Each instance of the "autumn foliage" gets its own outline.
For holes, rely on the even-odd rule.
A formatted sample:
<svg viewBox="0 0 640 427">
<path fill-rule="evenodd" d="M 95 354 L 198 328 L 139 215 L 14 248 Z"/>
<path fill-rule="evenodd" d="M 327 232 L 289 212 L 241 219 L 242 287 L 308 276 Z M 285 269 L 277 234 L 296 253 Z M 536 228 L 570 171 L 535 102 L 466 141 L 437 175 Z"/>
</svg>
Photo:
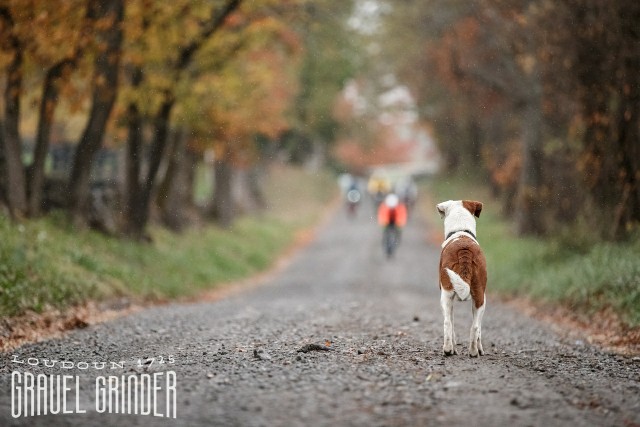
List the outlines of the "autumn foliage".
<svg viewBox="0 0 640 427">
<path fill-rule="evenodd" d="M 640 19 L 640 3 L 630 0 L 603 2 L 595 0 L 572 0 L 560 2 L 541 0 L 484 0 L 477 2 L 451 1 L 420 2 L 411 1 L 395 6 L 385 19 L 387 44 L 385 53 L 399 65 L 399 75 L 415 92 L 426 116 L 433 124 L 449 170 L 476 171 L 505 202 L 505 211 L 513 214 L 519 232 L 523 234 L 549 234 L 580 224 L 590 233 L 606 239 L 617 239 L 634 236 L 640 224 L 640 95 L 640 63 L 638 23 Z M 392 42 L 389 34 L 403 34 Z M 401 33 L 407 27 L 422 30 Z"/>
<path fill-rule="evenodd" d="M 38 0 L 7 0 L 0 2 L 0 70 L 3 76 L 2 125 L 0 132 L 0 199 L 15 219 L 40 215 L 51 196 L 43 193 L 54 186 L 65 187 L 65 200 L 56 201 L 67 208 L 74 225 L 93 224 L 97 197 L 95 174 L 96 157 L 103 147 L 124 151 L 126 160 L 123 194 L 115 209 L 122 213 L 117 229 L 140 239 L 155 205 L 163 209 L 178 200 L 171 194 L 185 190 L 193 160 L 206 151 L 215 153 L 217 162 L 229 163 L 233 167 L 251 167 L 260 161 L 255 138 L 275 141 L 292 126 L 292 106 L 300 89 L 298 81 L 304 47 L 302 33 L 290 22 L 303 19 L 306 11 L 303 0 L 220 0 L 209 2 L 182 0 L 158 2 L 147 0 L 72 0 L 61 2 Z M 75 147 L 65 182 L 52 182 L 46 171 L 52 142 L 63 140 Z M 219 192 L 229 187 L 220 182 Z"/>
</svg>

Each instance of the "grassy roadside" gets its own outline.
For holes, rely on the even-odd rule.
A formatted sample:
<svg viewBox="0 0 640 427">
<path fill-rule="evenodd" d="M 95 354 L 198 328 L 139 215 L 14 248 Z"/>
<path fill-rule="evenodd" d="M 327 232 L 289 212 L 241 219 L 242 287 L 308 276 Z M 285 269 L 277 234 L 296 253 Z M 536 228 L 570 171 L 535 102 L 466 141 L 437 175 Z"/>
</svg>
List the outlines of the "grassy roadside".
<svg viewBox="0 0 640 427">
<path fill-rule="evenodd" d="M 530 297 L 538 301 L 560 305 L 575 313 L 588 317 L 607 310 L 613 311 L 620 320 L 631 327 L 640 327 L 640 239 L 625 243 L 587 243 L 572 244 L 581 237 L 568 235 L 548 240 L 518 237 L 513 232 L 509 223 L 500 217 L 498 201 L 493 201 L 487 190 L 461 179 L 443 179 L 429 183 L 429 190 L 438 201 L 453 199 L 473 199 L 483 201 L 484 207 L 478 223 L 478 237 L 482 244 L 490 270 L 489 275 L 491 290 L 504 295 Z M 433 207 L 433 221 L 439 220 Z"/>
<path fill-rule="evenodd" d="M 240 218 L 230 230 L 223 230 L 213 225 L 191 229 L 181 234 L 175 234 L 159 227 L 151 227 L 154 244 L 142 244 L 116 238 L 110 238 L 92 231 L 71 232 L 60 217 L 52 216 L 18 225 L 12 224 L 4 217 L 0 216 L 0 317 L 16 316 L 28 311 L 40 312 L 52 308 L 62 308 L 82 303 L 88 300 L 106 300 L 117 297 L 125 297 L 135 300 L 160 300 L 192 296 L 221 284 L 247 277 L 268 267 L 293 241 L 297 232 L 310 226 L 319 219 L 324 207 L 335 194 L 337 186 L 328 173 L 312 175 L 299 169 L 276 167 L 270 173 L 265 190 L 269 205 L 265 212 Z"/>
</svg>

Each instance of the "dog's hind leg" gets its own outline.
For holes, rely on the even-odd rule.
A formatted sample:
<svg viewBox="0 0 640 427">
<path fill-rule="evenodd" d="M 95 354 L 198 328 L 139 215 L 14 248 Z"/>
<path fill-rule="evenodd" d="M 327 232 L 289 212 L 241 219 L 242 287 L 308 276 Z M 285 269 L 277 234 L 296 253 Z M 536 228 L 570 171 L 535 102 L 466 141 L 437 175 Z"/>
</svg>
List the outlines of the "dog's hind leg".
<svg viewBox="0 0 640 427">
<path fill-rule="evenodd" d="M 469 355 L 472 357 L 476 357 L 479 355 L 484 355 L 481 340 L 481 329 L 482 319 L 484 312 L 486 304 L 486 299 L 481 306 L 477 308 L 476 307 L 475 303 L 472 303 L 472 309 L 473 319 L 471 328 L 470 332 L 470 336 Z"/>
<path fill-rule="evenodd" d="M 451 326 L 452 342 L 455 353 L 456 355 L 457 353 L 456 347 L 457 345 L 457 341 L 455 329 L 454 313 L 453 304 L 453 300 L 450 307 L 450 311 L 451 315 L 450 314 L 451 322 Z M 455 301 L 455 296 L 454 299 Z"/>
<path fill-rule="evenodd" d="M 484 301 L 483 305 L 480 307 L 478 315 L 478 326 L 479 328 L 478 333 L 478 337 L 477 342 L 479 355 L 481 355 L 481 356 L 485 354 L 483 349 L 482 342 L 482 324 L 483 316 L 486 306 L 486 295 L 485 293 Z"/>
<path fill-rule="evenodd" d="M 453 304 L 454 292 L 441 289 L 441 307 L 444 319 L 444 337 L 443 354 L 447 356 L 450 355 L 457 354 L 457 351 L 455 347 L 453 325 Z"/>
</svg>

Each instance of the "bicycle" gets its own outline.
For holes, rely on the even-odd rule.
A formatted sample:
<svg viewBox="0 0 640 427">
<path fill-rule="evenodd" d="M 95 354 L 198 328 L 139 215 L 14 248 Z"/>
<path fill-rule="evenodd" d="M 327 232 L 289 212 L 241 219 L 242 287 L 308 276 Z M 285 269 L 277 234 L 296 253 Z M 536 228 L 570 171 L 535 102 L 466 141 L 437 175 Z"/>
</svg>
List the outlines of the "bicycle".
<svg viewBox="0 0 640 427">
<path fill-rule="evenodd" d="M 387 258 L 392 258 L 399 245 L 400 241 L 400 230 L 395 224 L 390 224 L 385 227 L 383 234 L 383 247 Z"/>
</svg>

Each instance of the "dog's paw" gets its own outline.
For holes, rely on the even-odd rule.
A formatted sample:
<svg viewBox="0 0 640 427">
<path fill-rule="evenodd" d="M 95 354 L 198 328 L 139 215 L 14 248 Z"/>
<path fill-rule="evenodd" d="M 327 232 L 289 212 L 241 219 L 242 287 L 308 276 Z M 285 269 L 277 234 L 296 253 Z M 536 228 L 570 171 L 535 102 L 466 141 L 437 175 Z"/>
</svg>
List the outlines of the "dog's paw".
<svg viewBox="0 0 640 427">
<path fill-rule="evenodd" d="M 473 347 L 469 349 L 469 356 L 473 358 L 478 357 L 479 353 L 478 348 L 473 348 Z"/>
<path fill-rule="evenodd" d="M 453 347 L 449 348 L 443 347 L 443 354 L 444 356 L 448 356 L 457 355 L 458 354 L 457 350 Z"/>
<path fill-rule="evenodd" d="M 480 339 L 478 339 L 477 346 L 479 355 L 482 356 L 486 355 L 483 349 L 482 343 L 481 343 Z"/>
<path fill-rule="evenodd" d="M 442 347 L 442 354 L 446 356 L 453 356 L 454 354 L 458 354 L 458 349 L 457 351 L 455 347 L 446 345 Z"/>
</svg>

